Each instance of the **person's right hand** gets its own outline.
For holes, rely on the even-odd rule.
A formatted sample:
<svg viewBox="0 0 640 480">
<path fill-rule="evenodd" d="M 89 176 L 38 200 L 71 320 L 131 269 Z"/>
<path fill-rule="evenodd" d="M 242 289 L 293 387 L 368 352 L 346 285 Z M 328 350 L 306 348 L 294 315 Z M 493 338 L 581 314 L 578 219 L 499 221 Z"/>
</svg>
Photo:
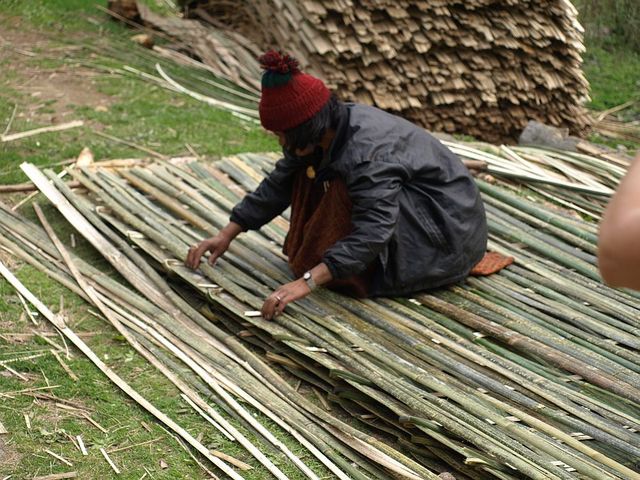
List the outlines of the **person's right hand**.
<svg viewBox="0 0 640 480">
<path fill-rule="evenodd" d="M 218 233 L 218 234 L 190 247 L 185 263 L 186 266 L 192 269 L 196 269 L 200 264 L 200 260 L 207 250 L 211 253 L 208 260 L 208 263 L 213 266 L 219 257 L 228 249 L 232 239 L 222 233 Z"/>
</svg>

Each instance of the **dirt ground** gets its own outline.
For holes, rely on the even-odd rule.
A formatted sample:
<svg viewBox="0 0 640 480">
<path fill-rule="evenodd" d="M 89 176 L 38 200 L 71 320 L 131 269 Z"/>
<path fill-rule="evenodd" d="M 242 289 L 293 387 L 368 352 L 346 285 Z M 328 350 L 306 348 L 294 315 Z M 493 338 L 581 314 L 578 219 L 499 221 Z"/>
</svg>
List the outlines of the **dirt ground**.
<svg viewBox="0 0 640 480">
<path fill-rule="evenodd" d="M 5 441 L 1 435 L 0 438 L 0 465 L 17 465 L 20 460 L 20 456 L 15 449 L 11 448 Z"/>
<path fill-rule="evenodd" d="M 14 121 L 22 120 L 27 123 L 50 124 L 61 123 L 75 119 L 74 106 L 89 106 L 95 108 L 109 108 L 110 97 L 97 91 L 95 84 L 97 73 L 81 66 L 72 64 L 60 66 L 57 60 L 72 53 L 79 47 L 65 45 L 55 42 L 43 33 L 24 27 L 19 20 L 0 17 L 0 59 L 2 74 L 0 78 L 0 94 L 7 102 L 17 104 Z M 5 435 L 0 435 L 0 466 L 18 465 L 22 459 Z M 0 250 L 0 260 L 13 271 L 20 262 L 12 256 Z M 1 201 L 14 200 L 22 196 L 17 194 L 10 197 L 4 196 Z M 2 124 L 0 131 L 4 131 L 6 125 Z M 16 99 L 15 92 L 20 96 Z M 13 129 L 7 133 L 14 133 Z"/>
<path fill-rule="evenodd" d="M 74 106 L 86 106 L 98 109 L 109 109 L 110 97 L 97 91 L 94 79 L 101 74 L 71 61 L 61 66 L 59 60 L 64 58 L 71 59 L 75 51 L 79 50 L 81 46 L 54 41 L 45 34 L 22 26 L 18 19 L 7 19 L 0 16 L 0 24 L 4 27 L 0 34 L 0 60 L 3 64 L 4 86 L 30 98 L 19 103 L 16 113 L 16 118 L 28 121 L 53 124 L 69 121 L 74 118 Z M 67 35 L 64 40 L 79 42 L 84 39 L 79 36 L 71 37 Z"/>
</svg>

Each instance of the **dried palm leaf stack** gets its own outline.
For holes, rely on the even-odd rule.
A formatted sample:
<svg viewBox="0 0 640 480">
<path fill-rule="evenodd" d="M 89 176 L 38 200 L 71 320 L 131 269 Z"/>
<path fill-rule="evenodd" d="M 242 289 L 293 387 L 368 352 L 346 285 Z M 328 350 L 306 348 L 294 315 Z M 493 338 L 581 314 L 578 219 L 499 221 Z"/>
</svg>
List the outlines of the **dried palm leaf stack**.
<svg viewBox="0 0 640 480">
<path fill-rule="evenodd" d="M 471 0 L 464 2 L 448 0 L 419 1 L 377 0 L 271 0 L 262 2 L 206 0 L 183 0 L 185 15 L 209 21 L 218 27 L 228 26 L 259 45 L 267 46 L 276 45 L 294 51 L 304 67 L 325 79 L 342 97 L 369 104 L 400 114 L 430 130 L 463 133 L 493 142 L 514 140 L 530 119 L 569 129 L 575 134 L 584 131 L 591 121 L 580 103 L 588 96 L 588 84 L 581 70 L 582 28 L 577 21 L 577 12 L 568 0 L 516 1 Z"/>
</svg>

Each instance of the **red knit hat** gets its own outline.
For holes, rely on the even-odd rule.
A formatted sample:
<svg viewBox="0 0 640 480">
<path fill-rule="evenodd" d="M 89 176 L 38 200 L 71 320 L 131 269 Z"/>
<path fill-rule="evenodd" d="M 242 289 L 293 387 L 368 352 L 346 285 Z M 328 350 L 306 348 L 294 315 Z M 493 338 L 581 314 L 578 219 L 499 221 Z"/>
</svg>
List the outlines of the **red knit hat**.
<svg viewBox="0 0 640 480">
<path fill-rule="evenodd" d="M 299 125 L 312 117 L 321 110 L 330 98 L 330 92 L 322 80 L 307 74 L 300 72 L 298 62 L 291 56 L 278 51 L 270 50 L 260 57 L 259 61 L 264 71 L 262 78 L 262 92 L 259 107 L 260 119 L 263 127 L 270 131 L 283 132 Z"/>
</svg>

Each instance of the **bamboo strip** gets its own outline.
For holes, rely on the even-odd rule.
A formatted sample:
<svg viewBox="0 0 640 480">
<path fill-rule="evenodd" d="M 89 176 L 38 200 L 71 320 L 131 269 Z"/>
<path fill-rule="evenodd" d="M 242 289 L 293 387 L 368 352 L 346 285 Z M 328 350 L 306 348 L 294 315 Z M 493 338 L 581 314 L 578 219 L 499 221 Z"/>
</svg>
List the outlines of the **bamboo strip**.
<svg viewBox="0 0 640 480">
<path fill-rule="evenodd" d="M 17 280 L 1 261 L 0 264 L 0 273 L 19 291 L 55 326 L 78 348 L 112 381 L 144 408 L 172 429 L 178 433 L 201 453 L 232 478 L 239 480 L 242 478 L 217 458 L 210 455 L 207 449 L 198 442 L 189 434 L 151 404 L 134 390 L 98 358 L 88 346 L 71 330 L 65 325 L 43 304 Z M 101 450 L 106 459 L 105 452 Z"/>
<path fill-rule="evenodd" d="M 0 141 L 4 142 L 8 142 L 12 141 L 37 135 L 43 133 L 56 132 L 69 129 L 80 127 L 84 125 L 84 122 L 80 120 L 68 122 L 65 123 L 48 127 L 44 127 L 23 132 L 11 134 L 6 134 L 0 135 Z"/>
<path fill-rule="evenodd" d="M 77 472 L 73 471 L 74 472 L 67 472 L 55 474 L 51 474 L 42 476 L 39 476 L 33 477 L 33 480 L 64 480 L 72 478 L 77 478 Z"/>
</svg>

